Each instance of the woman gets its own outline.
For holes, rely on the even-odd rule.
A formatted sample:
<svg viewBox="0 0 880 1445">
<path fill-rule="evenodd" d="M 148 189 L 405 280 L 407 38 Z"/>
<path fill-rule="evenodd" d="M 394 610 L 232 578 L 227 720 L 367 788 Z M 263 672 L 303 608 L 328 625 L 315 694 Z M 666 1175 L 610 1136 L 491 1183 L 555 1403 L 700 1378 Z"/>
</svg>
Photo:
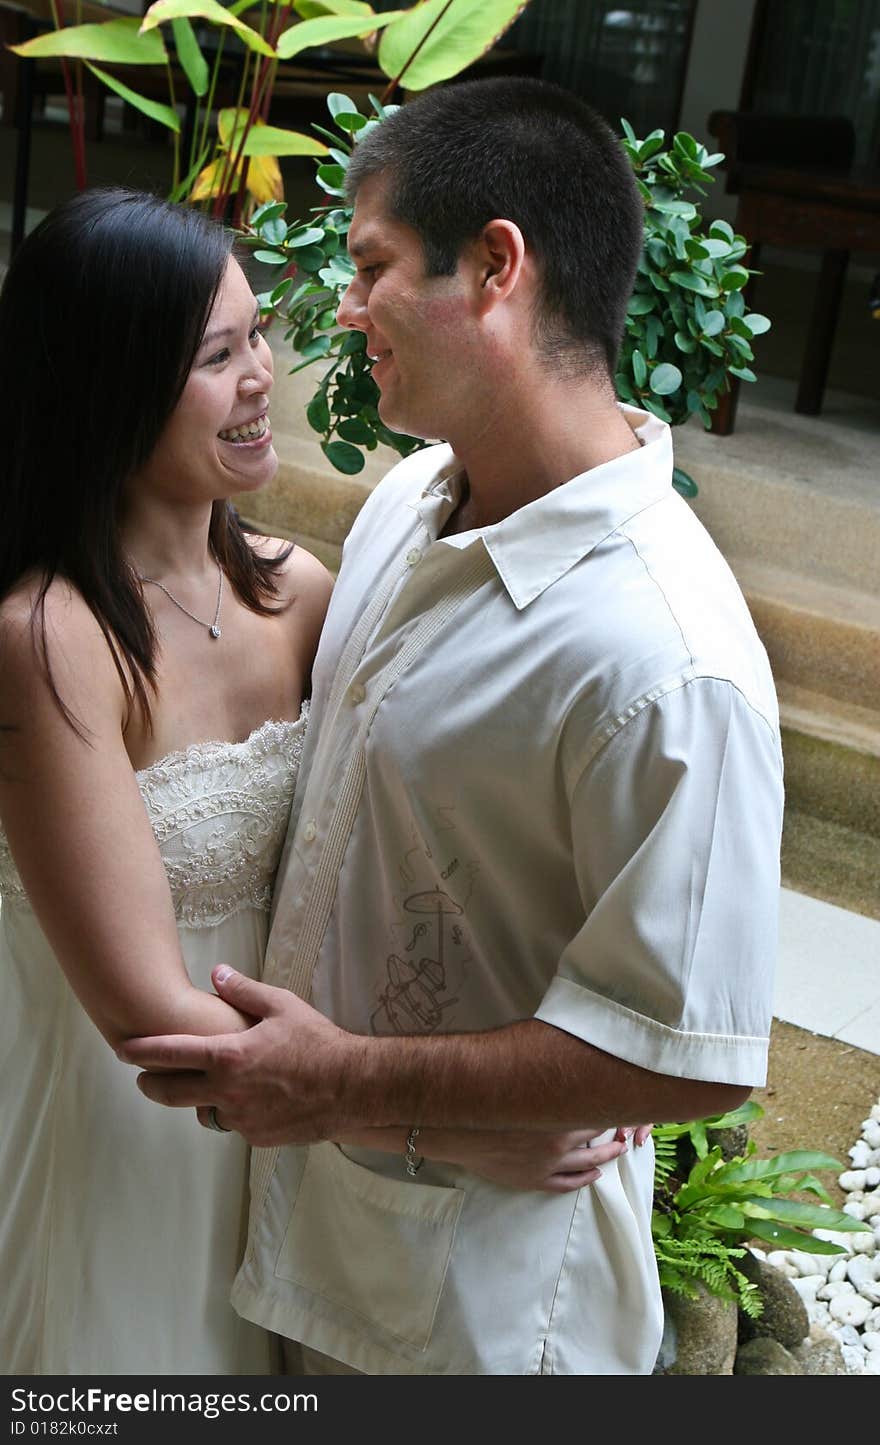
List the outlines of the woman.
<svg viewBox="0 0 880 1445">
<path fill-rule="evenodd" d="M 303 549 L 244 532 L 228 499 L 267 485 L 277 467 L 267 415 L 273 372 L 256 305 L 227 233 L 192 209 L 116 189 L 84 192 L 55 209 L 18 249 L 0 297 L 0 409 L 5 450 L 0 499 L 0 972 L 4 1003 L 0 1025 L 0 1273 L 4 1287 L 0 1359 L 9 1374 L 268 1374 L 279 1368 L 274 1339 L 236 1317 L 227 1298 L 241 1252 L 247 1192 L 245 1143 L 199 1127 L 193 1115 L 157 1109 L 143 1099 L 112 1049 L 128 1036 L 177 1032 L 224 1033 L 249 1023 L 210 992 L 210 968 L 226 959 L 256 975 L 265 942 L 268 906 L 306 727 L 310 669 L 332 583 L 328 572 Z M 443 1130 L 433 1146 L 512 1185 L 569 1189 L 592 1181 L 622 1142 L 577 1157 L 590 1136 L 454 1136 Z M 402 1132 L 389 1130 L 372 1144 L 402 1151 Z"/>
</svg>

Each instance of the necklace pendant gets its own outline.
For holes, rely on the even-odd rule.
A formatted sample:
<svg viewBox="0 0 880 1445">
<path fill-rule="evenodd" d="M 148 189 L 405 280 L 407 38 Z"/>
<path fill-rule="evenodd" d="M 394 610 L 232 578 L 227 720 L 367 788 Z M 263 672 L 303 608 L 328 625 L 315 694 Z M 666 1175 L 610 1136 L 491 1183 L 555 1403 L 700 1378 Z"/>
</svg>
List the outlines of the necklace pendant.
<svg viewBox="0 0 880 1445">
<path fill-rule="evenodd" d="M 221 628 L 215 624 L 210 627 L 210 636 L 214 639 L 219 639 L 221 636 Z"/>
</svg>

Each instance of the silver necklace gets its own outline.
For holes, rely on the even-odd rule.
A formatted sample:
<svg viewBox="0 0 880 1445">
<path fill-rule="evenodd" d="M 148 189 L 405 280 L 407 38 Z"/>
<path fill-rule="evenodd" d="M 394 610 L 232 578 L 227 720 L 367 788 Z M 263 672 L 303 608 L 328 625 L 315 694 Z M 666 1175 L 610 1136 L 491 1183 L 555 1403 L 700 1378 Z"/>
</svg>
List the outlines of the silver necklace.
<svg viewBox="0 0 880 1445">
<path fill-rule="evenodd" d="M 141 582 L 157 586 L 169 599 L 176 607 L 201 626 L 207 628 L 212 639 L 219 639 L 221 635 L 221 628 L 219 624 L 222 600 L 223 584 L 223 569 L 217 561 L 218 573 L 218 589 L 215 613 L 212 623 L 207 623 L 197 617 L 176 598 L 163 583 L 142 574 L 137 574 Z"/>
</svg>

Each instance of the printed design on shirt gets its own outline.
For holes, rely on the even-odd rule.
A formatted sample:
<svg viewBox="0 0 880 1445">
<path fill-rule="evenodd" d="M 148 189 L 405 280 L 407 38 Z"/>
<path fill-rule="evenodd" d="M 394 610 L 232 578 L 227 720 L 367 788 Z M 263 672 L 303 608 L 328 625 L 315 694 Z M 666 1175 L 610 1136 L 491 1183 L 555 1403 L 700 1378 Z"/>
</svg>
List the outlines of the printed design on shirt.
<svg viewBox="0 0 880 1445">
<path fill-rule="evenodd" d="M 466 911 L 479 865 L 461 860 L 455 849 L 453 807 L 437 808 L 433 847 L 413 833 L 414 843 L 404 854 L 397 868 L 401 886 L 394 900 L 398 921 L 393 927 L 398 936 L 395 948 L 385 959 L 385 982 L 370 1020 L 373 1034 L 407 1034 L 436 1032 L 459 999 L 459 991 L 471 956 Z"/>
</svg>

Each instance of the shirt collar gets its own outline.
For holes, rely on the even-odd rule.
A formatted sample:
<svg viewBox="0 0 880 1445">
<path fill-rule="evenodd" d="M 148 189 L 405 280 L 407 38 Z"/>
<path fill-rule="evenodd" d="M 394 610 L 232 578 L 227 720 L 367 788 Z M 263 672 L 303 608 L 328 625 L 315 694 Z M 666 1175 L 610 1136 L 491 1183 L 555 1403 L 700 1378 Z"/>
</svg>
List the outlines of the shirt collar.
<svg viewBox="0 0 880 1445">
<path fill-rule="evenodd" d="M 481 539 L 514 605 L 521 611 L 631 517 L 666 496 L 671 488 L 673 458 L 670 425 L 650 414 L 626 405 L 621 408 L 641 444 L 640 448 L 580 474 L 497 523 L 441 538 L 442 543 L 462 549 Z M 436 536 L 461 496 L 461 466 L 448 446 L 431 483 L 427 485 L 416 508 L 430 533 Z"/>
</svg>

